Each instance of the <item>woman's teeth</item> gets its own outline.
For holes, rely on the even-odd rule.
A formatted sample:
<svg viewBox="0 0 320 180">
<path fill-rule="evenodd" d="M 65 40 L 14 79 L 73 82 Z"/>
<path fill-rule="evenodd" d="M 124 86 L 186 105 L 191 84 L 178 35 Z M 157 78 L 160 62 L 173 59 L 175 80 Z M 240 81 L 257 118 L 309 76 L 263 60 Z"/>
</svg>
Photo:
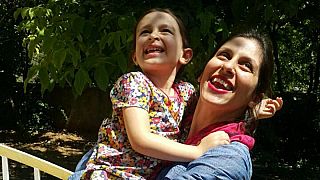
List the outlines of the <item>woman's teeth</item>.
<svg viewBox="0 0 320 180">
<path fill-rule="evenodd" d="M 226 82 L 222 79 L 217 78 L 213 78 L 211 81 L 211 83 L 217 87 L 219 89 L 224 89 L 230 91 L 232 91 L 232 86 L 231 86 Z"/>
</svg>

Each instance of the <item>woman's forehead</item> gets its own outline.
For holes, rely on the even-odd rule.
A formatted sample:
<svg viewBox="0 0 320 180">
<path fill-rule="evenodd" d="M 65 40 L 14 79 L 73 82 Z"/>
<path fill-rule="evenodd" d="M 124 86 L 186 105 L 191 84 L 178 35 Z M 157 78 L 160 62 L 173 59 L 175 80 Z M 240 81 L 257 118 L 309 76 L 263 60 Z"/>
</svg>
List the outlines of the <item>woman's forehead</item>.
<svg viewBox="0 0 320 180">
<path fill-rule="evenodd" d="M 237 37 L 228 41 L 220 47 L 220 50 L 226 49 L 234 53 L 237 53 L 242 56 L 245 57 L 249 58 L 255 61 L 257 61 L 257 64 L 260 64 L 262 61 L 262 52 L 261 47 L 257 40 L 251 38 Z"/>
</svg>

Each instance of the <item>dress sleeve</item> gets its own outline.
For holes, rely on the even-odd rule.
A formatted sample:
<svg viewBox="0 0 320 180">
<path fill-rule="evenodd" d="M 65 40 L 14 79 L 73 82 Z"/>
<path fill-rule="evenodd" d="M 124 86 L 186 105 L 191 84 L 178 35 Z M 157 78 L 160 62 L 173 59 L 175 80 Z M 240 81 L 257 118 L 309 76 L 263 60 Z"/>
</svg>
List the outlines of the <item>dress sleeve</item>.
<svg viewBox="0 0 320 180">
<path fill-rule="evenodd" d="M 114 109 L 116 109 L 126 107 L 138 107 L 144 109 L 148 111 L 149 109 L 150 91 L 150 82 L 149 84 L 145 76 L 139 72 L 133 72 L 125 74 L 118 79 L 114 85 L 114 86 L 110 92 L 110 97 L 112 102 L 113 108 Z"/>
</svg>

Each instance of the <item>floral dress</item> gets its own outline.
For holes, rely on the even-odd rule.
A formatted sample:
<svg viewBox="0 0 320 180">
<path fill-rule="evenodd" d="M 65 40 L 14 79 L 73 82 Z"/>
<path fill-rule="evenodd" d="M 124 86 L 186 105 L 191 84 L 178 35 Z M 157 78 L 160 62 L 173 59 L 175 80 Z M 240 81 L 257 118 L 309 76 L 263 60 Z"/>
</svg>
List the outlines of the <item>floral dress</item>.
<svg viewBox="0 0 320 180">
<path fill-rule="evenodd" d="M 87 164 L 87 167 L 81 179 L 143 179 L 151 174 L 155 166 L 160 163 L 160 160 L 137 153 L 132 149 L 127 136 L 122 115 L 122 108 L 127 107 L 138 107 L 148 111 L 150 119 L 150 124 L 151 132 L 174 140 L 178 139 L 180 132 L 179 126 L 182 119 L 183 113 L 187 105 L 192 102 L 189 101 L 194 94 L 194 88 L 190 83 L 184 82 L 174 83 L 173 88 L 175 91 L 175 96 L 169 97 L 159 89 L 141 72 L 132 72 L 121 76 L 115 84 L 110 93 L 113 109 L 112 118 L 104 120 L 99 130 L 98 137 L 98 142 Z"/>
</svg>

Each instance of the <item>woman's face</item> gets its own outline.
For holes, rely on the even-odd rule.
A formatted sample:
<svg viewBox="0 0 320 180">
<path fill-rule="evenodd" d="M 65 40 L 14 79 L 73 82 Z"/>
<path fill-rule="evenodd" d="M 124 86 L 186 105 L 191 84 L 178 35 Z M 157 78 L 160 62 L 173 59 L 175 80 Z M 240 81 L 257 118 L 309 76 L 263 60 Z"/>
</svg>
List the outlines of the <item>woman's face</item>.
<svg viewBox="0 0 320 180">
<path fill-rule="evenodd" d="M 200 82 L 200 99 L 212 105 L 215 105 L 215 108 L 221 108 L 221 110 L 228 110 L 242 114 L 247 107 L 249 102 L 254 101 L 255 96 L 254 92 L 258 82 L 260 67 L 262 60 L 262 52 L 258 43 L 257 40 L 240 37 L 235 38 L 226 42 L 217 52 L 207 64 L 201 77 Z"/>
</svg>

